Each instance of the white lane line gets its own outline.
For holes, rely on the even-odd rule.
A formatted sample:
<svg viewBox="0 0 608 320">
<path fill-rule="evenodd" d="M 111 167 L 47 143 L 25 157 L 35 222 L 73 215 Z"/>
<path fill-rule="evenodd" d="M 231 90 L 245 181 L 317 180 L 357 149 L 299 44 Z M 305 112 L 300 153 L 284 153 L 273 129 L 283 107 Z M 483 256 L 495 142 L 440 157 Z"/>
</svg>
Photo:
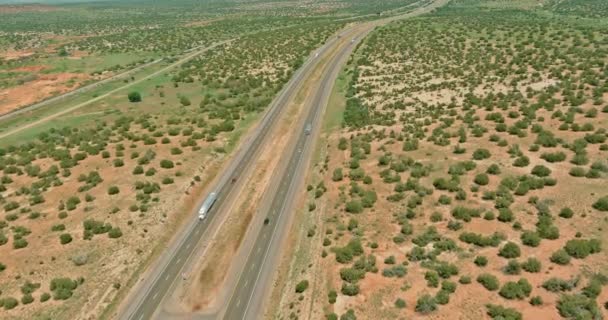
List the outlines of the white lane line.
<svg viewBox="0 0 608 320">
<path fill-rule="evenodd" d="M 261 247 L 258 246 L 257 250 L 258 254 L 261 250 Z"/>
<path fill-rule="evenodd" d="M 250 269 L 253 270 L 255 267 L 255 263 L 253 263 Z"/>
<path fill-rule="evenodd" d="M 142 320 L 144 317 L 144 315 L 143 315 L 137 320 Z"/>
<path fill-rule="evenodd" d="M 190 249 L 189 248 L 191 245 L 191 243 L 188 243 L 188 246 L 187 244 L 186 249 Z"/>
<path fill-rule="evenodd" d="M 244 285 L 245 288 L 248 284 L 248 280 L 247 280 Z"/>
<path fill-rule="evenodd" d="M 165 278 L 165 280 L 168 280 L 169 279 L 169 275 L 168 274 Z"/>
<path fill-rule="evenodd" d="M 156 292 L 152 298 L 154 300 L 157 298 L 158 294 L 158 292 Z"/>
<path fill-rule="evenodd" d="M 238 307 L 240 304 L 241 300 L 239 299 L 237 302 L 236 306 Z"/>
<path fill-rule="evenodd" d="M 178 263 L 181 261 L 181 258 L 180 258 L 175 262 Z"/>
</svg>

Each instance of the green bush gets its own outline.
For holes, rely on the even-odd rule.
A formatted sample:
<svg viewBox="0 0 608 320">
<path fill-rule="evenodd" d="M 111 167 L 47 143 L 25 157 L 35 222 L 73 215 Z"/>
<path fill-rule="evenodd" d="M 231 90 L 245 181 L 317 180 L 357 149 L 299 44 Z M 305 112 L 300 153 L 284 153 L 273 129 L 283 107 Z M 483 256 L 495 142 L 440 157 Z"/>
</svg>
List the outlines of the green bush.
<svg viewBox="0 0 608 320">
<path fill-rule="evenodd" d="M 591 206 L 597 210 L 604 212 L 608 212 L 608 196 L 605 196 L 600 198 Z"/>
<path fill-rule="evenodd" d="M 114 227 L 108 231 L 108 234 L 109 238 L 115 239 L 116 238 L 120 238 L 123 234 L 120 228 L 116 227 Z"/>
<path fill-rule="evenodd" d="M 512 242 L 509 242 L 503 246 L 499 251 L 498 255 L 505 258 L 509 259 L 516 258 L 520 256 L 521 252 L 520 248 L 516 244 Z"/>
<path fill-rule="evenodd" d="M 406 307 L 406 303 L 403 299 L 399 298 L 395 301 L 395 307 L 400 308 L 398 309 L 402 309 Z"/>
<path fill-rule="evenodd" d="M 72 242 L 72 237 L 69 233 L 65 233 L 60 235 L 60 243 L 63 245 L 67 244 L 71 242 Z"/>
<path fill-rule="evenodd" d="M 568 253 L 563 249 L 559 249 L 551 255 L 550 260 L 552 262 L 561 265 L 566 265 L 570 263 L 570 257 Z"/>
<path fill-rule="evenodd" d="M 489 178 L 487 174 L 483 174 L 483 173 L 475 176 L 474 181 L 477 184 L 483 186 L 487 185 L 489 182 Z"/>
<path fill-rule="evenodd" d="M 487 258 L 484 256 L 477 256 L 474 261 L 474 262 L 477 266 L 482 267 L 486 266 L 488 262 Z"/>
<path fill-rule="evenodd" d="M 133 103 L 137 102 L 141 102 L 142 101 L 142 97 L 140 93 L 136 91 L 133 91 L 128 94 L 128 100 Z"/>
<path fill-rule="evenodd" d="M 524 231 L 521 235 L 521 240 L 524 245 L 532 247 L 536 247 L 540 244 L 541 240 L 541 238 L 538 234 L 537 232 L 529 231 Z"/>
<path fill-rule="evenodd" d="M 528 258 L 525 262 L 521 264 L 523 270 L 527 272 L 533 273 L 537 273 L 540 272 L 541 268 L 541 261 L 535 258 Z"/>
<path fill-rule="evenodd" d="M 589 240 L 579 239 L 568 240 L 564 248 L 564 250 L 572 257 L 578 259 L 582 259 L 587 257 L 588 255 L 600 252 L 601 250 L 601 244 L 598 240 L 594 239 Z"/>
<path fill-rule="evenodd" d="M 531 298 L 529 302 L 531 306 L 538 306 L 543 304 L 543 302 L 542 297 L 538 296 L 535 296 Z"/>
<path fill-rule="evenodd" d="M 480 148 L 481 149 L 476 149 L 473 154 L 473 159 L 477 160 L 481 160 L 490 158 L 491 155 L 490 151 L 486 149 Z"/>
<path fill-rule="evenodd" d="M 416 303 L 415 310 L 415 311 L 420 313 L 423 314 L 427 314 L 432 312 L 436 310 L 437 308 L 436 301 L 433 297 L 428 294 L 424 294 L 424 295 L 418 298 Z"/>
<path fill-rule="evenodd" d="M 486 306 L 487 310 L 487 314 L 494 320 L 522 320 L 522 314 L 514 309 L 510 308 L 506 308 L 498 305 L 487 304 Z"/>
<path fill-rule="evenodd" d="M 499 295 L 507 299 L 517 299 L 521 300 L 529 296 L 532 290 L 532 286 L 525 278 L 521 278 L 519 281 L 515 282 L 510 281 L 504 284 L 500 291 L 499 290 Z"/>
<path fill-rule="evenodd" d="M 536 176 L 541 177 L 546 177 L 550 175 L 551 174 L 551 170 L 548 168 L 542 165 L 537 165 L 532 169 L 531 173 Z"/>
<path fill-rule="evenodd" d="M 553 277 L 543 282 L 542 287 L 548 291 L 553 292 L 557 292 L 570 291 L 575 288 L 578 284 L 578 278 L 576 278 L 569 280 L 565 280 Z"/>
<path fill-rule="evenodd" d="M 567 207 L 566 207 L 560 210 L 559 217 L 565 218 L 567 219 L 572 218 L 574 214 L 573 210 Z"/>
<path fill-rule="evenodd" d="M 596 303 L 595 299 L 591 299 L 581 294 L 575 294 L 573 295 L 565 294 L 560 296 L 560 298 L 557 303 L 557 308 L 561 316 L 565 318 L 578 319 L 602 319 L 602 315 Z"/>
<path fill-rule="evenodd" d="M 583 177 L 585 174 L 585 169 L 581 167 L 574 167 L 570 169 L 569 174 L 574 177 Z"/>
<path fill-rule="evenodd" d="M 119 193 L 120 191 L 118 187 L 116 186 L 110 186 L 107 191 L 108 195 L 115 195 Z"/>
<path fill-rule="evenodd" d="M 19 304 L 18 300 L 12 297 L 6 297 L 2 299 L 1 300 L 2 304 L 5 310 L 10 310 L 15 308 Z"/>
<path fill-rule="evenodd" d="M 160 167 L 166 169 L 170 169 L 174 167 L 174 165 L 173 161 L 165 159 L 160 161 Z"/>
<path fill-rule="evenodd" d="M 295 290 L 296 293 L 301 293 L 305 291 L 308 288 L 309 284 L 308 280 L 302 280 L 296 285 Z"/>
<path fill-rule="evenodd" d="M 497 278 L 493 275 L 487 273 L 483 273 L 478 276 L 476 280 L 479 283 L 483 285 L 486 289 L 490 291 L 494 291 L 498 289 L 499 287 L 499 282 Z"/>
</svg>

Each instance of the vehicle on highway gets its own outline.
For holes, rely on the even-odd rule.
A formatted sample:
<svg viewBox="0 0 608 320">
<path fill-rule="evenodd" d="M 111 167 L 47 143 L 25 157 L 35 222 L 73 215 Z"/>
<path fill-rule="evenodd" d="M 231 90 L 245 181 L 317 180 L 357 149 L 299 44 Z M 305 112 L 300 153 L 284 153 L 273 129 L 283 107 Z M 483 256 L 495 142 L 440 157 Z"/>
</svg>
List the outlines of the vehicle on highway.
<svg viewBox="0 0 608 320">
<path fill-rule="evenodd" d="M 269 222 L 269 218 L 268 217 L 264 219 L 264 225 L 267 225 Z"/>
<path fill-rule="evenodd" d="M 206 216 L 209 211 L 217 199 L 217 193 L 215 192 L 211 192 L 207 197 L 199 210 L 199 219 L 201 220 L 205 219 Z"/>
<path fill-rule="evenodd" d="M 305 135 L 310 135 L 312 131 L 312 125 L 311 123 L 307 123 L 304 130 Z"/>
</svg>

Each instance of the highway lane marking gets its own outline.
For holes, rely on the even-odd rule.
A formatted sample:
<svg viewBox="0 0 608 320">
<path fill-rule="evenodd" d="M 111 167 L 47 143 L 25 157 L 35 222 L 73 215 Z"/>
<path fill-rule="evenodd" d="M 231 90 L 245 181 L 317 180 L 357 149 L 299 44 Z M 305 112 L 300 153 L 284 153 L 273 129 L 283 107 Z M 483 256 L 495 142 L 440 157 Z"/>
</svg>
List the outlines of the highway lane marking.
<svg viewBox="0 0 608 320">
<path fill-rule="evenodd" d="M 190 248 L 191 244 L 192 243 L 188 243 L 188 246 L 187 244 L 186 249 Z"/>
<path fill-rule="evenodd" d="M 178 263 L 181 261 L 181 258 L 180 258 L 175 262 Z"/>
<path fill-rule="evenodd" d="M 259 253 L 261 251 L 261 247 L 258 246 L 257 252 Z"/>
<path fill-rule="evenodd" d="M 158 294 L 158 292 L 156 292 L 152 298 L 154 300 L 157 298 Z"/>
<path fill-rule="evenodd" d="M 237 302 L 236 306 L 238 307 L 240 304 L 241 300 L 239 299 Z"/>
<path fill-rule="evenodd" d="M 165 280 L 168 280 L 170 276 L 171 275 L 167 275 L 165 278 Z"/>
<path fill-rule="evenodd" d="M 144 318 L 144 315 L 143 315 L 138 319 L 141 320 Z"/>
<path fill-rule="evenodd" d="M 248 284 L 248 280 L 247 280 L 244 285 L 246 287 Z"/>
</svg>

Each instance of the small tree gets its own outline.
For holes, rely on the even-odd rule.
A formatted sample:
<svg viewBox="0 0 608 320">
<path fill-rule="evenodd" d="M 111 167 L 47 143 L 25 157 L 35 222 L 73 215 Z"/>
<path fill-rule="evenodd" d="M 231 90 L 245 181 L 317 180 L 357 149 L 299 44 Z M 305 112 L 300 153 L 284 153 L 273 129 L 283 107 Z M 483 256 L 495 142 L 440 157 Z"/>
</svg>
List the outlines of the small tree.
<svg viewBox="0 0 608 320">
<path fill-rule="evenodd" d="M 297 293 L 301 293 L 305 291 L 308 288 L 309 284 L 308 280 L 302 280 L 296 285 L 295 292 Z"/>
<path fill-rule="evenodd" d="M 69 233 L 65 233 L 60 235 L 60 243 L 63 245 L 70 243 L 72 241 L 72 237 Z"/>
<path fill-rule="evenodd" d="M 133 103 L 140 102 L 142 101 L 142 97 L 140 93 L 136 91 L 133 91 L 128 94 L 128 100 Z"/>
</svg>

